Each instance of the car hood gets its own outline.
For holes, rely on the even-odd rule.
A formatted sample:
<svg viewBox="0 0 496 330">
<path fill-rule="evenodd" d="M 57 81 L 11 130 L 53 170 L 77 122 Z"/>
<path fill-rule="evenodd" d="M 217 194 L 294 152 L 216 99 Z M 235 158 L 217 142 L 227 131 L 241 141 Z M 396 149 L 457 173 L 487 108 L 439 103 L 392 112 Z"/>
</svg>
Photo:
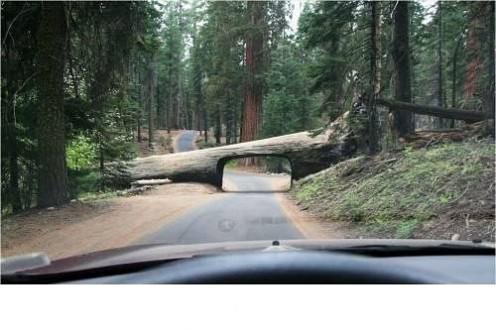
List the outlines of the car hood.
<svg viewBox="0 0 496 330">
<path fill-rule="evenodd" d="M 130 246 L 84 254 L 51 261 L 45 254 L 36 254 L 7 258 L 2 260 L 2 274 L 10 274 L 20 272 L 24 274 L 35 275 L 51 274 L 65 272 L 72 272 L 114 266 L 189 258 L 196 256 L 247 251 L 282 251 L 299 249 L 308 250 L 325 250 L 350 251 L 369 248 L 389 249 L 400 248 L 433 248 L 446 246 L 464 249 L 489 247 L 494 250 L 494 243 L 476 243 L 468 241 L 428 240 L 363 239 L 315 240 L 253 241 L 212 243 L 179 245 L 166 245 L 162 244 Z"/>
</svg>

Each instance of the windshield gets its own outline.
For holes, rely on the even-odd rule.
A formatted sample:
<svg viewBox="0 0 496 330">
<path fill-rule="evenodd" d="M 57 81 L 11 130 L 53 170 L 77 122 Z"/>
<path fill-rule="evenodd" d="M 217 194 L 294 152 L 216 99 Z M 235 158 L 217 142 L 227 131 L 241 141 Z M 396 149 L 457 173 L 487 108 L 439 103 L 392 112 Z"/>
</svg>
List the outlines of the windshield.
<svg viewBox="0 0 496 330">
<path fill-rule="evenodd" d="M 230 1 L 2 2 L 1 232 L 2 258 L 41 251 L 55 259 L 114 248 L 154 244 L 177 245 L 220 242 L 331 239 L 401 239 L 478 240 L 495 242 L 494 134 L 494 2 L 403 1 L 381 2 Z"/>
</svg>

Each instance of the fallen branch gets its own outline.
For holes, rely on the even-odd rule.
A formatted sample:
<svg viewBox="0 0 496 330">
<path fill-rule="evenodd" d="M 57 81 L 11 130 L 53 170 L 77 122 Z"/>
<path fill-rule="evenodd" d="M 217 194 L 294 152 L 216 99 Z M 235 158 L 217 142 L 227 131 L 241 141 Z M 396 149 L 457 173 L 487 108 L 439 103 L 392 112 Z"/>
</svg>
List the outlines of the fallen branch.
<svg viewBox="0 0 496 330">
<path fill-rule="evenodd" d="M 391 111 L 408 111 L 419 114 L 451 119 L 460 120 L 471 123 L 482 121 L 494 118 L 494 111 L 491 114 L 477 111 L 470 111 L 453 108 L 445 108 L 437 106 L 432 106 L 415 104 L 397 101 L 382 99 L 376 99 L 376 104 L 388 107 Z"/>
</svg>

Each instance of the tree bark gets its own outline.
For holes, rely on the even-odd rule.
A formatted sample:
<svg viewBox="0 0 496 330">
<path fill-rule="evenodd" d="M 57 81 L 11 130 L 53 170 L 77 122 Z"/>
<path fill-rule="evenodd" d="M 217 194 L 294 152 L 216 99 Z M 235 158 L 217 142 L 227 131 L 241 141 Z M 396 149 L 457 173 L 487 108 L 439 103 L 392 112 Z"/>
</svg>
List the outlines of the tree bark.
<svg viewBox="0 0 496 330">
<path fill-rule="evenodd" d="M 172 95 L 172 90 L 171 83 L 169 83 L 168 90 L 168 105 L 166 110 L 166 114 L 167 130 L 170 135 L 171 129 L 172 124 L 171 126 L 173 108 Z M 169 77 L 170 79 L 170 74 Z"/>
<path fill-rule="evenodd" d="M 162 102 L 160 91 L 160 84 L 158 80 L 157 79 L 156 94 L 156 98 L 155 96 L 156 102 L 156 123 L 157 129 L 163 129 L 164 125 L 164 118 L 163 109 L 161 105 L 161 100 Z"/>
<path fill-rule="evenodd" d="M 380 91 L 380 79 L 381 63 L 380 58 L 381 54 L 380 47 L 380 11 L 378 2 L 373 1 L 369 3 L 370 5 L 370 41 L 371 45 L 370 64 L 371 73 L 370 80 L 370 94 L 368 111 L 369 121 L 368 129 L 369 133 L 369 152 L 373 154 L 377 153 L 380 148 L 379 143 L 377 115 L 376 103 L 376 99 Z"/>
<path fill-rule="evenodd" d="M 452 105 L 452 108 L 455 108 L 457 104 L 457 97 L 456 99 L 457 91 L 457 73 L 458 55 L 462 40 L 462 39 L 463 38 L 459 37 L 455 47 L 452 63 L 452 97 L 451 101 Z M 449 125 L 450 128 L 454 128 L 455 124 L 454 120 L 450 120 Z"/>
<path fill-rule="evenodd" d="M 470 123 L 481 121 L 488 119 L 485 113 L 478 111 L 470 111 L 453 108 L 446 108 L 435 106 L 422 105 L 383 99 L 376 99 L 377 104 L 388 107 L 391 111 L 398 112 L 404 112 L 406 111 L 419 114 L 434 116 L 436 117 L 460 120 Z M 494 113 L 493 111 L 490 118 L 494 118 Z"/>
<path fill-rule="evenodd" d="M 464 103 L 469 106 L 473 104 L 478 92 L 479 82 L 482 64 L 481 51 L 481 42 L 480 38 L 481 22 L 482 18 L 480 12 L 483 2 L 472 2 L 470 5 L 470 21 L 468 29 L 468 33 L 465 52 L 467 59 L 467 63 L 464 82 Z"/>
<path fill-rule="evenodd" d="M 142 142 L 141 129 L 141 111 L 139 108 L 136 112 L 137 131 L 137 142 L 140 143 Z"/>
<path fill-rule="evenodd" d="M 357 149 L 358 144 L 357 139 L 348 125 L 348 112 L 331 124 L 321 133 L 317 135 L 311 132 L 303 132 L 266 139 L 218 147 L 174 154 L 161 155 L 135 159 L 129 163 L 129 175 L 132 180 L 155 179 L 169 179 L 175 182 L 203 182 L 213 184 L 219 187 L 222 185 L 222 174 L 223 166 L 227 160 L 242 156 L 267 155 L 278 155 L 287 157 L 291 161 L 293 178 L 298 179 L 310 174 L 321 170 L 352 155 Z"/>
<path fill-rule="evenodd" d="M 65 57 L 67 30 L 65 16 L 65 7 L 63 2 L 43 2 L 42 7 L 42 13 L 38 36 L 38 42 L 39 56 L 38 61 L 40 82 L 39 87 L 39 93 L 40 107 L 38 117 L 38 147 L 39 155 L 38 206 L 43 207 L 62 204 L 68 201 L 68 182 L 65 153 L 64 93 L 64 79 Z"/>
<path fill-rule="evenodd" d="M 151 65 L 151 63 L 147 71 L 147 90 L 145 103 L 147 116 L 148 118 L 148 147 L 151 148 L 153 144 L 153 113 L 152 109 L 153 99 L 153 69 Z"/>
<path fill-rule="evenodd" d="M 221 119 L 221 115 L 220 110 L 218 104 L 215 116 L 215 136 L 216 144 L 219 145 L 221 144 L 222 126 Z"/>
<path fill-rule="evenodd" d="M 488 35 L 489 33 L 488 62 L 487 69 L 489 72 L 489 85 L 487 93 L 487 98 L 486 107 L 485 111 L 489 117 L 494 114 L 495 108 L 495 39 L 495 2 L 491 2 L 487 4 L 489 13 L 489 18 Z M 495 132 L 495 128 L 493 125 L 486 128 L 491 131 L 494 137 Z"/>
<path fill-rule="evenodd" d="M 208 121 L 208 114 L 204 105 L 203 100 L 203 96 L 200 96 L 200 102 L 199 106 L 201 110 L 203 117 L 203 122 L 204 136 L 204 140 L 207 144 L 208 140 L 208 128 L 209 130 Z"/>
<path fill-rule="evenodd" d="M 445 107 L 444 96 L 443 98 L 444 88 L 443 65 L 443 56 L 442 51 L 443 45 L 442 14 L 442 1 L 438 1 L 438 34 L 437 53 L 438 57 L 437 76 L 437 84 L 438 82 L 437 91 L 437 105 L 440 107 Z M 436 121 L 437 128 L 444 128 L 444 121 L 438 117 Z"/>
<path fill-rule="evenodd" d="M 458 55 L 460 47 L 462 42 L 462 38 L 460 37 L 457 42 L 455 48 L 453 56 L 452 67 L 452 100 L 451 98 L 452 107 L 455 108 L 457 103 L 457 97 L 456 99 L 457 91 L 457 71 Z"/>
<path fill-rule="evenodd" d="M 392 55 L 394 64 L 395 80 L 395 87 L 394 96 L 395 100 L 405 102 L 411 102 L 410 48 L 409 43 L 409 1 L 398 1 L 393 14 L 394 18 L 393 41 L 393 46 Z M 413 132 L 414 128 L 413 113 L 406 111 L 400 110 L 394 113 L 394 126 L 400 136 L 404 136 Z"/>
<path fill-rule="evenodd" d="M 246 70 L 246 76 L 244 88 L 244 113 L 243 117 L 241 141 L 243 142 L 255 140 L 259 134 L 261 121 L 262 110 L 263 82 L 261 75 L 263 68 L 263 55 L 264 41 L 263 34 L 260 30 L 265 16 L 266 4 L 261 1 L 249 1 L 247 6 L 250 19 L 249 29 L 246 34 L 245 60 Z"/>
</svg>

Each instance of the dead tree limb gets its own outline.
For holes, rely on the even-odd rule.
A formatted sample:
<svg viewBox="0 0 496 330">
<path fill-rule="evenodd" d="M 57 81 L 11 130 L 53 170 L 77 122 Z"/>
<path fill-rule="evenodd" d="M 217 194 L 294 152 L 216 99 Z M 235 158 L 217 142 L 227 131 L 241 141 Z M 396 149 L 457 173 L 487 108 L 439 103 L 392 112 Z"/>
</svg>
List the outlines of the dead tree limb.
<svg viewBox="0 0 496 330">
<path fill-rule="evenodd" d="M 397 101 L 388 100 L 384 99 L 377 99 L 376 102 L 378 104 L 389 108 L 390 110 L 395 111 L 404 110 L 419 114 L 428 115 L 438 117 L 451 119 L 460 120 L 470 123 L 472 123 L 494 118 L 494 112 L 492 112 L 491 117 L 488 118 L 488 114 L 484 112 L 471 111 L 463 110 L 455 108 L 445 108 L 437 106 L 432 106 L 415 104 Z"/>
</svg>

